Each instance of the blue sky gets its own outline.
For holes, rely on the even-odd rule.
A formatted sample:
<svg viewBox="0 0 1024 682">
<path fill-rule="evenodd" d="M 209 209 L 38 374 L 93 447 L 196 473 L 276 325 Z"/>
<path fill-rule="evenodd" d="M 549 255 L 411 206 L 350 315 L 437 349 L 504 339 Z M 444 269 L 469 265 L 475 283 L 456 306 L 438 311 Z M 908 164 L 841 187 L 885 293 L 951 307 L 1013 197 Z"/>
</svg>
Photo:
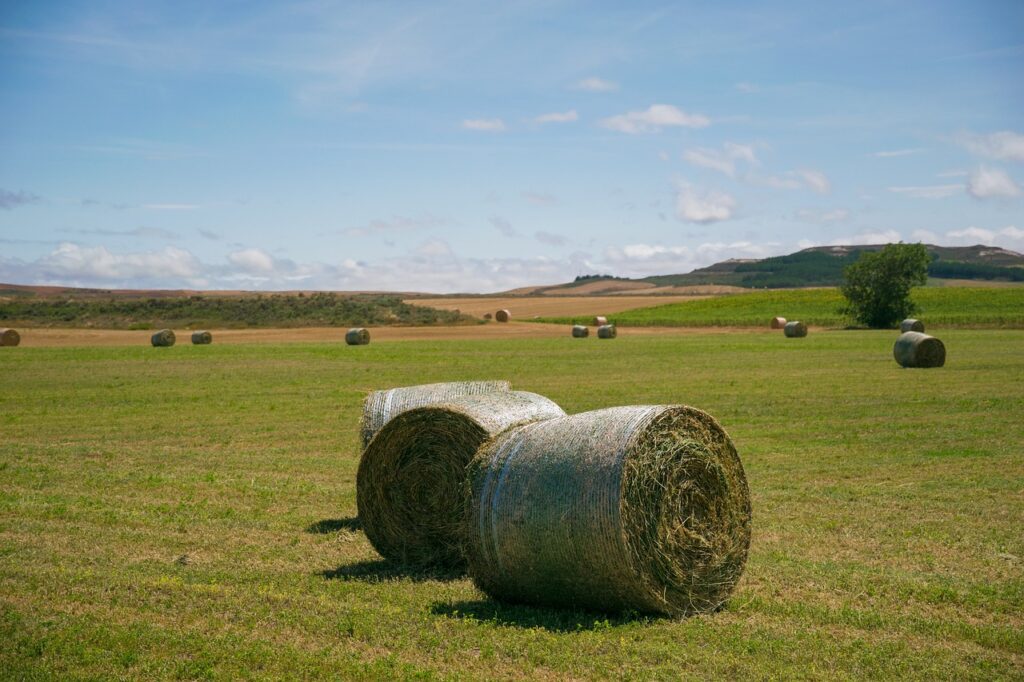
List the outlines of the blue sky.
<svg viewBox="0 0 1024 682">
<path fill-rule="evenodd" d="M 561 281 L 596 272 L 627 276 L 684 272 L 725 258 L 776 255 L 814 244 L 919 241 L 946 244 L 990 244 L 1024 251 L 1024 2 L 913 2 L 848 3 L 607 3 L 57 2 L 0 4 L 0 281 L 112 287 L 486 291 Z"/>
</svg>

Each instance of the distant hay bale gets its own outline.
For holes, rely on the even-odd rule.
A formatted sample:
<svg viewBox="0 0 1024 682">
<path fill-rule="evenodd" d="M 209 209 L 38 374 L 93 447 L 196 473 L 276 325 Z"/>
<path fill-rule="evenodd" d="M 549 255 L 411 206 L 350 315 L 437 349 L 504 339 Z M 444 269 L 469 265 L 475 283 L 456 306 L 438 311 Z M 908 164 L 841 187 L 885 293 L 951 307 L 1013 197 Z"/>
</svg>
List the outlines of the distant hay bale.
<svg viewBox="0 0 1024 682">
<path fill-rule="evenodd" d="M 583 338 L 588 337 L 589 333 L 589 327 L 582 325 L 573 325 L 571 335 L 575 338 Z"/>
<path fill-rule="evenodd" d="M 942 341 L 929 335 L 918 332 L 910 331 L 902 333 L 895 343 L 893 349 L 893 355 L 898 364 L 907 368 L 922 368 L 941 367 L 945 364 L 946 351 Z"/>
<path fill-rule="evenodd" d="M 563 416 L 565 412 L 549 399 L 533 393 L 507 391 L 464 396 L 447 403 L 407 411 L 388 422 L 372 439 L 363 454 L 357 474 L 357 503 L 359 516 L 368 539 L 382 556 L 407 565 L 457 567 L 463 566 L 464 492 L 466 467 L 482 443 L 513 426 Z"/>
<path fill-rule="evenodd" d="M 770 329 L 783 329 L 787 323 L 786 318 L 780 317 L 773 317 L 770 324 Z"/>
<path fill-rule="evenodd" d="M 151 337 L 151 344 L 155 347 L 169 347 L 174 345 L 176 340 L 175 333 L 169 329 L 164 329 L 154 333 Z"/>
<path fill-rule="evenodd" d="M 348 345 L 366 345 L 370 343 L 370 335 L 368 330 L 364 328 L 352 328 L 346 333 L 345 340 Z"/>
<path fill-rule="evenodd" d="M 788 321 L 784 327 L 784 333 L 785 337 L 798 338 L 806 337 L 808 332 L 807 326 L 803 322 L 797 321 Z"/>
<path fill-rule="evenodd" d="M 597 332 L 598 338 L 603 339 L 613 339 L 617 337 L 617 330 L 614 325 L 606 324 L 598 327 Z"/>
<path fill-rule="evenodd" d="M 608 319 L 604 316 L 595 316 L 592 321 L 592 325 L 598 327 L 608 325 Z"/>
<path fill-rule="evenodd" d="M 18 346 L 20 342 L 20 335 L 14 328 L 2 328 L 0 331 L 0 346 Z"/>
<path fill-rule="evenodd" d="M 212 333 L 204 330 L 192 332 L 191 339 L 192 344 L 197 345 L 206 345 L 212 343 Z"/>
<path fill-rule="evenodd" d="M 509 321 L 511 318 L 511 312 L 507 309 L 501 309 L 496 312 L 494 316 L 496 321 L 504 323 Z"/>
<path fill-rule="evenodd" d="M 449 402 L 462 396 L 499 392 L 507 392 L 511 390 L 509 381 L 465 381 L 428 384 L 396 388 L 371 392 L 364 400 L 360 428 L 361 445 L 364 450 L 375 434 L 389 421 L 398 415 L 412 409 Z"/>
<path fill-rule="evenodd" d="M 902 321 L 900 325 L 900 329 L 901 333 L 910 332 L 916 332 L 923 333 L 925 330 L 924 324 L 920 320 L 909 318 Z"/>
<path fill-rule="evenodd" d="M 684 615 L 712 611 L 725 602 L 743 572 L 751 538 L 751 501 L 743 467 L 729 436 L 709 414 L 687 406 L 629 406 L 598 410 L 522 426 L 505 432 L 484 445 L 469 465 L 465 536 L 469 572 L 478 587 L 496 599 L 545 605 Z"/>
<path fill-rule="evenodd" d="M 486 313 L 483 315 L 483 319 L 486 320 L 491 320 L 493 317 L 494 316 L 490 313 Z"/>
</svg>

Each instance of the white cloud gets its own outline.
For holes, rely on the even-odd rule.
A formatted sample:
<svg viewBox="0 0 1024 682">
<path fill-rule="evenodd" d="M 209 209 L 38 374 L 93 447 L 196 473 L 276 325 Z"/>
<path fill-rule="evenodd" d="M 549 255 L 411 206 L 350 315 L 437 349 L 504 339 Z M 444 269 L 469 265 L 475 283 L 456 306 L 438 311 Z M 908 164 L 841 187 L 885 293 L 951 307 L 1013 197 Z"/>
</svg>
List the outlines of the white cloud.
<svg viewBox="0 0 1024 682">
<path fill-rule="evenodd" d="M 799 169 L 801 170 L 790 171 L 782 175 L 770 175 L 750 174 L 745 179 L 752 184 L 765 186 L 780 189 L 809 189 L 817 193 L 824 194 L 830 192 L 830 181 L 823 172 L 811 169 Z"/>
<path fill-rule="evenodd" d="M 602 127 L 629 134 L 652 133 L 660 132 L 664 127 L 678 127 L 701 128 L 710 125 L 710 119 L 700 114 L 691 114 L 671 105 L 655 104 L 643 111 L 633 111 L 604 119 L 599 123 Z"/>
<path fill-rule="evenodd" d="M 841 236 L 828 239 L 823 242 L 813 242 L 806 240 L 801 241 L 802 248 L 807 248 L 811 246 L 832 245 L 873 245 L 895 243 L 902 241 L 902 236 L 898 231 L 892 230 L 884 231 L 870 231 L 864 232 L 851 236 Z"/>
<path fill-rule="evenodd" d="M 503 120 L 499 118 L 492 118 L 490 119 L 467 119 L 462 121 L 462 128 L 469 130 L 487 132 L 503 132 L 507 129 Z"/>
<path fill-rule="evenodd" d="M 814 192 L 824 194 L 830 192 L 830 183 L 826 175 L 820 171 L 808 169 L 804 169 L 795 171 L 797 176 L 802 179 L 803 183 Z"/>
<path fill-rule="evenodd" d="M 931 231 L 922 229 L 919 229 L 912 232 L 912 236 L 913 240 L 924 243 L 928 243 L 935 244 L 939 238 L 937 234 Z"/>
<path fill-rule="evenodd" d="M 945 198 L 963 192 L 963 185 L 957 184 L 944 184 L 942 185 L 918 186 L 905 186 L 889 187 L 888 191 L 914 198 L 935 199 Z"/>
<path fill-rule="evenodd" d="M 449 244 L 445 240 L 435 238 L 422 243 L 416 248 L 416 253 L 423 256 L 451 256 L 453 252 Z"/>
<path fill-rule="evenodd" d="M 906 148 L 908 149 L 885 150 L 872 153 L 870 156 L 881 158 L 890 158 L 907 156 L 917 154 L 926 150 L 919 148 Z"/>
<path fill-rule="evenodd" d="M 762 258 L 773 254 L 779 245 L 774 243 L 764 244 L 755 244 L 748 241 L 728 242 L 710 242 L 691 247 L 683 245 L 674 246 L 654 245 L 640 243 L 608 248 L 603 253 L 607 271 L 611 271 L 621 276 L 641 277 L 657 274 L 671 274 L 687 272 L 729 258 Z"/>
<path fill-rule="evenodd" d="M 976 155 L 999 160 L 1024 161 L 1024 134 L 1008 131 L 1002 131 L 984 135 L 966 132 L 957 136 L 956 140 L 969 151 Z"/>
<path fill-rule="evenodd" d="M 727 220 L 732 217 L 735 201 L 730 195 L 714 190 L 699 190 L 684 182 L 678 189 L 676 204 L 676 217 L 682 221 L 700 223 L 709 223 Z"/>
<path fill-rule="evenodd" d="M 190 252 L 170 246 L 154 251 L 120 254 L 113 253 L 103 246 L 89 247 L 63 241 L 51 252 L 29 265 L 15 260 L 0 260 L 0 272 L 5 273 L 0 279 L 7 281 L 57 282 L 75 285 L 115 284 L 125 282 L 151 282 L 169 279 L 188 282 L 200 276 L 202 265 Z"/>
<path fill-rule="evenodd" d="M 736 161 L 743 161 L 747 164 L 757 166 L 759 162 L 753 147 L 730 142 L 726 142 L 721 151 L 715 149 L 703 148 L 687 149 L 683 154 L 684 160 L 694 165 L 718 171 L 732 177 L 736 176 Z"/>
<path fill-rule="evenodd" d="M 573 89 L 591 92 L 611 92 L 619 90 L 619 85 L 614 82 L 593 76 L 581 80 L 574 84 Z"/>
<path fill-rule="evenodd" d="M 1011 225 L 1000 229 L 988 229 L 971 226 L 957 230 L 950 230 L 941 235 L 928 230 L 916 230 L 912 235 L 915 240 L 939 245 L 954 246 L 967 246 L 979 244 L 1017 250 L 1024 249 L 1024 230 Z"/>
<path fill-rule="evenodd" d="M 995 198 L 1008 198 L 1021 196 L 1021 189 L 1009 175 L 1000 169 L 980 167 L 970 175 L 967 185 L 967 192 L 978 199 Z"/>
<path fill-rule="evenodd" d="M 571 110 L 564 112 L 554 112 L 541 115 L 535 118 L 534 121 L 539 124 L 550 123 L 558 123 L 573 122 L 577 121 L 579 117 L 576 110 Z"/>
<path fill-rule="evenodd" d="M 251 274 L 265 274 L 272 273 L 275 269 L 273 257 L 261 250 L 256 248 L 248 248 L 228 254 L 228 261 L 245 272 Z"/>
</svg>

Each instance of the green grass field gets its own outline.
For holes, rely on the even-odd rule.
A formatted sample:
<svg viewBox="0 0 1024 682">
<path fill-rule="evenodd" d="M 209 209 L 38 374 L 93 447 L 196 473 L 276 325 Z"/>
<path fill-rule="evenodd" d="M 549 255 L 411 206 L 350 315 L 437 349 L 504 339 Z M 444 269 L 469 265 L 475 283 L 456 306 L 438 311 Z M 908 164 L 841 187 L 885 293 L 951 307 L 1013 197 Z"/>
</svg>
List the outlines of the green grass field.
<svg viewBox="0 0 1024 682">
<path fill-rule="evenodd" d="M 835 331 L 795 340 L 768 333 L 718 333 L 633 337 L 625 329 L 617 340 L 574 339 L 379 343 L 365 347 L 313 344 L 147 348 L 2 348 L 0 361 L 0 677 L 15 679 L 336 677 L 452 679 L 869 678 L 1020 679 L 1024 665 L 1024 332 L 1008 330 L 942 330 L 949 364 L 937 370 L 901 370 L 891 358 L 892 332 Z M 517 388 L 546 394 L 572 413 L 617 404 L 683 402 L 708 410 L 730 431 L 746 466 L 754 503 L 754 538 L 745 576 L 723 612 L 681 621 L 511 606 L 490 601 L 465 578 L 408 573 L 376 556 L 354 519 L 359 410 L 364 391 L 394 385 L 473 378 L 510 378 Z"/>
<path fill-rule="evenodd" d="M 839 327 L 852 323 L 839 312 L 845 301 L 836 288 L 773 290 L 717 297 L 632 310 L 608 316 L 610 321 L 620 326 L 766 326 L 773 315 L 780 315 L 791 320 L 800 320 L 812 325 Z M 912 297 L 921 309 L 918 315 L 927 326 L 995 327 L 1024 328 L 1024 286 L 1002 287 L 925 287 L 914 289 Z M 566 318 L 548 318 L 543 321 L 571 324 L 588 324 L 592 318 Z"/>
</svg>

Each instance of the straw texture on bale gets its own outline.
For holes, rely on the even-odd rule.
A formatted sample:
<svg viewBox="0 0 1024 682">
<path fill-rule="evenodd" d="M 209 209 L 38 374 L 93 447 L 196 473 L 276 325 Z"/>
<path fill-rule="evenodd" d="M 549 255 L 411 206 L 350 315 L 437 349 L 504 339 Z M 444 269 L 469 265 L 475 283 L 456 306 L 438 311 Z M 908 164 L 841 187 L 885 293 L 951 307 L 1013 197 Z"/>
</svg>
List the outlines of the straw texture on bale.
<svg viewBox="0 0 1024 682">
<path fill-rule="evenodd" d="M 786 318 L 780 317 L 773 317 L 770 324 L 770 329 L 780 329 L 784 328 L 787 323 Z"/>
<path fill-rule="evenodd" d="M 372 392 L 364 399 L 360 428 L 362 449 L 366 448 L 372 438 L 385 424 L 398 415 L 412 409 L 449 402 L 462 396 L 499 392 L 509 392 L 512 386 L 506 381 L 467 381 L 429 384 L 397 388 Z"/>
<path fill-rule="evenodd" d="M 204 330 L 192 332 L 191 339 L 192 344 L 197 345 L 206 345 L 212 343 L 212 333 Z"/>
<path fill-rule="evenodd" d="M 490 313 L 486 313 L 483 315 L 483 319 L 486 320 L 491 320 L 493 317 L 494 316 Z"/>
<path fill-rule="evenodd" d="M 582 325 L 574 325 L 572 328 L 572 337 L 577 338 L 584 338 L 589 336 L 589 327 Z"/>
<path fill-rule="evenodd" d="M 15 329 L 9 328 L 2 328 L 0 331 L 0 346 L 18 346 L 20 342 L 20 334 Z"/>
<path fill-rule="evenodd" d="M 615 326 L 606 324 L 598 327 L 597 332 L 598 338 L 605 339 L 612 339 L 617 337 L 617 330 Z"/>
<path fill-rule="evenodd" d="M 364 328 L 352 328 L 346 333 L 345 340 L 348 345 L 366 345 L 370 343 L 370 335 L 368 330 Z"/>
<path fill-rule="evenodd" d="M 511 318 L 511 312 L 507 309 L 501 309 L 496 312 L 494 317 L 497 322 L 508 322 Z"/>
<path fill-rule="evenodd" d="M 799 321 L 788 321 L 784 327 L 784 334 L 786 337 L 797 338 L 806 337 L 808 332 L 807 327 L 805 324 Z"/>
<path fill-rule="evenodd" d="M 901 333 L 910 332 L 910 331 L 922 333 L 925 331 L 924 323 L 919 320 L 911 318 L 909 318 L 902 321 L 900 325 L 900 329 Z"/>
<path fill-rule="evenodd" d="M 382 556 L 407 565 L 456 567 L 463 566 L 464 494 L 466 468 L 482 443 L 512 426 L 564 416 L 565 412 L 549 399 L 533 393 L 511 391 L 465 396 L 444 404 L 410 410 L 394 418 L 377 433 L 364 451 L 357 474 L 357 503 L 359 516 L 368 539 Z"/>
<path fill-rule="evenodd" d="M 893 349 L 894 358 L 902 367 L 917 368 L 941 367 L 945 364 L 946 351 L 942 341 L 929 335 L 911 331 L 902 333 L 895 343 Z"/>
<path fill-rule="evenodd" d="M 515 602 L 588 608 L 613 612 L 630 611 L 683 615 L 711 611 L 723 604 L 742 575 L 751 538 L 751 500 L 742 464 L 728 435 L 710 415 L 687 406 L 627 406 L 588 412 L 511 429 L 483 446 L 468 468 L 466 546 L 469 572 L 478 587 L 495 598 Z"/>
<path fill-rule="evenodd" d="M 608 319 L 604 316 L 595 316 L 593 319 L 592 324 L 597 327 L 603 326 L 608 324 Z"/>
<path fill-rule="evenodd" d="M 151 336 L 151 343 L 153 347 L 169 347 L 174 345 L 176 340 L 175 333 L 169 329 L 162 329 Z"/>
</svg>

